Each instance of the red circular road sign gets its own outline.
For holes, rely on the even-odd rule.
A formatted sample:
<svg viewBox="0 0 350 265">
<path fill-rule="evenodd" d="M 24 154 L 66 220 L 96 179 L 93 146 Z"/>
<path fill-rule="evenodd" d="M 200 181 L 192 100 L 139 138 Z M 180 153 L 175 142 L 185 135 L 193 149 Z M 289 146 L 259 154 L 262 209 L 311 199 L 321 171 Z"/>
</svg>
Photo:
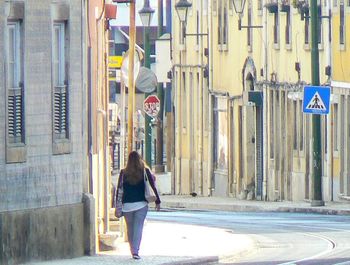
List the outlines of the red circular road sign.
<svg viewBox="0 0 350 265">
<path fill-rule="evenodd" d="M 144 105 L 143 103 L 144 110 L 146 114 L 153 118 L 157 116 L 160 109 L 160 102 L 159 98 L 155 95 L 149 95 L 144 101 Z"/>
</svg>

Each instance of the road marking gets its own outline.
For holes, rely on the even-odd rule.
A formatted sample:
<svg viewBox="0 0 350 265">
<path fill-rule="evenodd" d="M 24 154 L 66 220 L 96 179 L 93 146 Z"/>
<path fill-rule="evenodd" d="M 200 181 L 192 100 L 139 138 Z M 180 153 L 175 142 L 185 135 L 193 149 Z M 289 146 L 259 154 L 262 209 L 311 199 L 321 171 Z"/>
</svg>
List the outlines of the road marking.
<svg viewBox="0 0 350 265">
<path fill-rule="evenodd" d="M 308 260 L 312 260 L 329 253 L 335 248 L 336 248 L 336 243 L 331 239 L 325 236 L 322 236 L 309 233 L 299 233 L 305 235 L 321 239 L 328 242 L 328 247 L 326 250 L 314 255 L 310 257 L 304 258 L 299 260 L 295 260 L 290 262 L 278 264 L 281 265 L 294 265 L 300 262 L 306 261 Z"/>
</svg>

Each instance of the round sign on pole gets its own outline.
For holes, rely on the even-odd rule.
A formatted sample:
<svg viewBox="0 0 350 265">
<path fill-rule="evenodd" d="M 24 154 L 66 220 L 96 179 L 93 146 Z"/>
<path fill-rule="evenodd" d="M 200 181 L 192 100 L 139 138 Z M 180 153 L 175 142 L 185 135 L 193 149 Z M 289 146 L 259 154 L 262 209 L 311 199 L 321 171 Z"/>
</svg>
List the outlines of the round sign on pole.
<svg viewBox="0 0 350 265">
<path fill-rule="evenodd" d="M 150 93 L 154 92 L 157 86 L 157 78 L 153 71 L 145 67 L 141 67 L 138 74 L 136 81 L 136 88 L 140 91 L 144 93 Z"/>
<path fill-rule="evenodd" d="M 150 95 L 144 100 L 144 104 L 143 105 L 145 113 L 149 116 L 153 118 L 157 116 L 160 109 L 160 102 L 159 98 L 155 95 Z"/>
</svg>

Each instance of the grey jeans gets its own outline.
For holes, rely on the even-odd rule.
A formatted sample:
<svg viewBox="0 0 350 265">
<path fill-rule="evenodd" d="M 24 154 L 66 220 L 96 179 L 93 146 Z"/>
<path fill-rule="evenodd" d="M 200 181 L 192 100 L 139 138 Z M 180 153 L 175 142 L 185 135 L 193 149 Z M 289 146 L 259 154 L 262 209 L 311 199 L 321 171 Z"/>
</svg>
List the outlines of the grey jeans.
<svg viewBox="0 0 350 265">
<path fill-rule="evenodd" d="M 126 221 L 127 229 L 128 240 L 129 242 L 131 254 L 138 254 L 142 236 L 144 221 L 148 211 L 148 205 L 138 210 L 130 212 L 124 212 L 124 217 Z"/>
</svg>

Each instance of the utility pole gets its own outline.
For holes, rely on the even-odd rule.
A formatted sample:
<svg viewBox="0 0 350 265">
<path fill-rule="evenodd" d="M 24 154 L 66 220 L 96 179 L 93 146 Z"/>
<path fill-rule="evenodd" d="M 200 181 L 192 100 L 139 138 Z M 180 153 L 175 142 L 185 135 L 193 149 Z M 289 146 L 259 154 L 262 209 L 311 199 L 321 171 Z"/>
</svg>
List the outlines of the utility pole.
<svg viewBox="0 0 350 265">
<path fill-rule="evenodd" d="M 156 162 L 155 171 L 158 172 L 164 172 L 163 157 L 163 118 L 164 102 L 164 98 L 163 83 L 158 83 L 157 90 L 157 95 L 160 101 L 160 109 L 158 114 L 157 127 L 156 156 Z M 162 37 L 163 31 L 163 0 L 158 0 L 158 38 Z"/>
<path fill-rule="evenodd" d="M 129 39 L 129 48 L 128 83 L 128 147 L 127 145 L 129 154 L 133 149 L 133 138 L 134 132 L 133 127 L 133 123 L 135 104 L 135 95 L 134 72 L 134 67 L 135 45 L 136 30 L 135 17 L 135 0 L 130 0 L 130 16 Z"/>
<path fill-rule="evenodd" d="M 313 179 L 312 183 L 313 191 L 312 197 L 311 206 L 324 206 L 324 202 L 322 199 L 322 183 L 321 178 L 322 178 L 321 143 L 321 123 L 320 114 L 313 114 L 312 117 L 313 155 Z M 311 0 L 311 4 L 310 8 L 311 14 L 311 38 L 312 48 L 311 53 L 312 81 L 312 85 L 317 86 L 320 84 L 319 77 L 319 62 L 318 39 L 318 19 L 322 19 L 318 17 L 317 0 Z"/>
</svg>

